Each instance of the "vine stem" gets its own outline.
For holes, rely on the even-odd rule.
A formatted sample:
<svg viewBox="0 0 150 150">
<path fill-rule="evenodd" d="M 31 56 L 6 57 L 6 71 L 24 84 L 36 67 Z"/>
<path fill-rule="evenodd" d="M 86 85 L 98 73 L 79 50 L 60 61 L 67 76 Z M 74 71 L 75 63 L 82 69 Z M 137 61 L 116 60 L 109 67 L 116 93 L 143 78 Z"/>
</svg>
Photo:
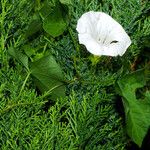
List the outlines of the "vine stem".
<svg viewBox="0 0 150 150">
<path fill-rule="evenodd" d="M 79 48 L 80 49 L 78 44 L 75 39 L 73 35 L 73 32 L 71 28 L 69 27 L 68 26 L 68 30 L 71 38 L 73 42 L 75 48 L 77 52 L 79 52 Z"/>
<path fill-rule="evenodd" d="M 44 101 L 37 103 L 31 102 L 33 103 L 22 103 L 14 104 L 10 106 L 8 106 L 2 110 L 0 110 L 0 113 L 1 115 L 16 107 L 18 107 L 23 106 L 21 107 L 28 105 L 39 105 L 44 104 L 48 101 Z"/>
<path fill-rule="evenodd" d="M 22 92 L 24 89 L 26 83 L 31 73 L 29 71 L 24 81 L 20 91 L 18 96 L 17 99 L 21 96 Z"/>
<path fill-rule="evenodd" d="M 57 85 L 52 88 L 44 93 L 45 94 L 40 97 L 41 99 L 42 97 L 42 99 L 51 94 L 51 92 L 57 88 L 58 88 L 64 85 L 65 84 L 60 84 L 58 85 Z"/>
<path fill-rule="evenodd" d="M 73 32 L 71 28 L 69 26 L 68 30 L 71 38 L 74 46 L 77 52 L 79 59 L 80 57 L 79 52 L 80 50 L 79 45 L 76 41 L 73 35 Z M 73 57 L 74 65 L 74 67 L 76 71 L 78 77 L 80 78 L 80 74 L 77 67 L 77 61 L 75 57 Z"/>
</svg>

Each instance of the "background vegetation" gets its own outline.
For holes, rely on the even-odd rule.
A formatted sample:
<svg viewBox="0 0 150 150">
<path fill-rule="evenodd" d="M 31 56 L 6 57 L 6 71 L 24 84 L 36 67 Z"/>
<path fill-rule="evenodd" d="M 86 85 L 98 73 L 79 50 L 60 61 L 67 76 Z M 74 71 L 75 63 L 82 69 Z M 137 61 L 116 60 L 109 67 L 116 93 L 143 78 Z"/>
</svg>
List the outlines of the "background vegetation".
<svg viewBox="0 0 150 150">
<path fill-rule="evenodd" d="M 141 1 L 137 0 L 132 0 L 128 1 L 124 0 L 92 0 L 94 1 L 86 0 L 38 0 L 34 1 L 28 0 L 1 0 L 0 5 L 0 149 L 5 150 L 11 149 L 13 150 L 26 149 L 59 150 L 63 149 L 70 150 L 114 150 L 137 149 L 140 148 L 146 150 L 145 145 L 148 146 L 148 128 L 150 125 L 149 113 L 150 107 L 150 75 L 149 71 L 150 61 L 150 3 L 146 0 Z M 78 39 L 76 29 L 77 21 L 81 15 L 89 10 L 102 11 L 109 14 L 121 24 L 127 32 L 131 38 L 132 44 L 123 57 L 95 57 L 88 53 L 84 46 L 78 44 Z"/>
</svg>

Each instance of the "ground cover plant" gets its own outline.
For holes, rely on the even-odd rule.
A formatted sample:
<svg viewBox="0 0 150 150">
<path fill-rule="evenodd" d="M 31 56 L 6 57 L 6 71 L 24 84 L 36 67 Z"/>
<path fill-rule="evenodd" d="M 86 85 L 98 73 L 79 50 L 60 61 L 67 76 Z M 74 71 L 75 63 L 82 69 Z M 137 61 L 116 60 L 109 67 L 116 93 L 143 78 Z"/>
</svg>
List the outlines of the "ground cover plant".
<svg viewBox="0 0 150 150">
<path fill-rule="evenodd" d="M 120 0 L 92 0 L 37 0 L 33 1 L 29 0 L 1 0 L 0 3 L 0 149 L 4 150 L 12 149 L 16 150 L 23 149 L 62 150 L 106 150 L 147 149 L 150 144 L 150 128 L 150 49 L 150 2 L 146 0 L 141 1 L 137 0 L 124 1 Z M 76 28 L 77 22 L 81 15 L 91 10 L 94 11 L 101 11 L 110 15 L 122 25 L 130 37 L 132 42 L 131 45 L 123 56 L 113 57 L 105 57 L 107 56 L 96 57 L 88 52 L 84 46 L 79 44 Z"/>
</svg>

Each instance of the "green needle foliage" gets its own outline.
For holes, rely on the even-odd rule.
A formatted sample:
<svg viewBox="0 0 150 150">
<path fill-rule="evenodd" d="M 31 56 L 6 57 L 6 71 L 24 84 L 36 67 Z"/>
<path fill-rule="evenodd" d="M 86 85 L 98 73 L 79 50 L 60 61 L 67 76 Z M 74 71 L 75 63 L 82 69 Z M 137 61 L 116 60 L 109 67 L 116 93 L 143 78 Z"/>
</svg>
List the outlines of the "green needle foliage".
<svg viewBox="0 0 150 150">
<path fill-rule="evenodd" d="M 0 149 L 5 150 L 42 150 L 127 150 L 131 145 L 131 140 L 143 149 L 144 145 L 143 140 L 147 133 L 149 124 L 148 118 L 150 109 L 149 105 L 150 81 L 149 75 L 150 53 L 149 51 L 150 45 L 149 41 L 150 37 L 150 19 L 149 14 L 150 2 L 147 0 L 140 1 L 136 0 L 125 1 L 119 0 L 96 0 L 92 1 L 88 0 L 37 0 L 33 1 L 29 0 L 1 0 L 0 5 Z M 77 21 L 82 14 L 90 10 L 97 11 L 102 11 L 111 15 L 123 26 L 131 38 L 132 44 L 127 51 L 124 56 L 112 58 L 108 57 L 95 57 L 88 53 L 83 45 L 79 45 L 76 29 Z M 146 77 L 138 74 L 139 69 L 145 71 Z"/>
</svg>

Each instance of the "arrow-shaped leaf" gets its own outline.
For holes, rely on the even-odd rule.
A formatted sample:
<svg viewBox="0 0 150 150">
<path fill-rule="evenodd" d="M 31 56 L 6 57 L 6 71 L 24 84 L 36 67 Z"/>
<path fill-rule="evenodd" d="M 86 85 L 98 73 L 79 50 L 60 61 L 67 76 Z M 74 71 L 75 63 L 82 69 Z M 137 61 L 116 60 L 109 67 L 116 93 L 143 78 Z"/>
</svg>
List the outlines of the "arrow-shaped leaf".
<svg viewBox="0 0 150 150">
<path fill-rule="evenodd" d="M 150 98 L 147 93 L 150 93 L 148 92 L 145 93 L 145 98 L 143 99 L 137 99 L 136 96 L 136 90 L 145 86 L 146 84 L 146 79 L 144 70 L 141 70 L 127 75 L 118 81 L 118 87 L 119 87 L 121 92 L 119 92 L 123 97 L 123 102 L 125 110 L 127 127 L 127 132 L 128 134 L 135 143 L 140 147 L 142 144 L 142 142 L 150 126 Z"/>
</svg>

